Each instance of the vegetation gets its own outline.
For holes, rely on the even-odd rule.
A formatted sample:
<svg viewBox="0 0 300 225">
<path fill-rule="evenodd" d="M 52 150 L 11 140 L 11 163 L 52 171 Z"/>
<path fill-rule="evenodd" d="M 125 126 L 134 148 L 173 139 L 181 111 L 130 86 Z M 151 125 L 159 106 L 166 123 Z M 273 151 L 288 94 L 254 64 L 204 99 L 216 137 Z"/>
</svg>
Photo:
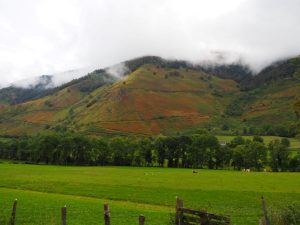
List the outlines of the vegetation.
<svg viewBox="0 0 300 225">
<path fill-rule="evenodd" d="M 253 172 L 249 173 L 236 171 L 218 170 L 136 167 L 91 167 L 32 165 L 20 164 L 10 164 L 3 162 L 0 166 L 0 175 L 1 179 L 0 188 L 0 218 L 9 219 L 13 199 L 18 198 L 18 205 L 17 224 L 43 224 L 47 225 L 59 224 L 60 214 L 60 207 L 67 204 L 70 224 L 101 224 L 103 212 L 102 204 L 106 202 L 110 203 L 112 219 L 115 225 L 124 224 L 128 221 L 137 224 L 137 218 L 139 214 L 145 214 L 148 224 L 156 225 L 167 224 L 170 214 L 174 212 L 175 196 L 179 196 L 183 199 L 187 207 L 195 209 L 202 209 L 218 214 L 231 215 L 234 224 L 245 225 L 257 225 L 262 214 L 260 197 L 264 194 L 268 205 L 280 208 L 290 204 L 300 205 L 300 173 L 271 173 Z M 191 171 L 196 170 L 197 174 Z"/>
<path fill-rule="evenodd" d="M 293 225 L 300 224 L 300 208 L 295 205 L 287 205 L 287 206 L 279 208 L 272 209 L 271 214 L 271 219 L 270 223 L 276 225 Z"/>
<path fill-rule="evenodd" d="M 32 138 L 16 139 L 10 142 L 2 142 L 0 139 L 0 157 L 4 159 L 15 160 L 19 160 L 34 163 L 56 164 L 63 165 L 104 165 L 127 166 L 149 166 L 193 168 L 207 168 L 211 169 L 230 168 L 238 169 L 249 168 L 260 171 L 269 167 L 274 171 L 300 171 L 300 153 L 294 154 L 290 150 L 290 141 L 285 138 L 278 140 L 272 141 L 266 146 L 262 137 L 254 136 L 252 141 L 239 137 L 234 138 L 227 146 L 221 146 L 217 138 L 209 134 L 201 134 L 189 136 L 183 136 L 171 137 L 159 136 L 156 138 L 140 138 L 118 137 L 107 139 L 102 138 L 97 139 L 79 135 L 67 134 L 60 135 L 54 134 L 43 135 Z"/>
<path fill-rule="evenodd" d="M 300 61 L 299 57 L 277 63 L 266 68 L 254 77 L 246 66 L 241 65 L 213 66 L 203 67 L 176 60 L 171 61 L 150 56 L 123 62 L 129 71 L 125 78 L 119 81 L 112 77 L 104 70 L 99 70 L 56 88 L 47 89 L 46 85 L 51 85 L 51 77 L 43 76 L 44 82 L 26 89 L 13 87 L 0 90 L 0 135 L 14 138 L 0 138 L 0 158 L 5 159 L 0 164 L 0 224 L 6 224 L 9 218 L 12 200 L 16 198 L 20 199 L 20 209 L 18 213 L 18 224 L 56 224 L 59 220 L 59 208 L 66 203 L 70 205 L 70 224 L 98 224 L 102 219 L 101 204 L 107 201 L 111 202 L 113 224 L 135 224 L 139 214 L 145 214 L 149 225 L 168 223 L 170 213 L 174 211 L 174 197 L 180 195 L 191 208 L 205 209 L 216 213 L 232 215 L 233 224 L 246 225 L 257 224 L 261 213 L 259 200 L 261 195 L 265 195 L 269 202 L 282 208 L 271 212 L 272 225 L 299 224 L 300 186 L 299 173 L 287 173 L 300 171 L 300 96 L 299 75 Z M 243 173 L 236 170 L 266 171 L 264 173 Z M 236 135 L 218 137 L 211 134 Z M 19 162 L 44 165 L 26 165 Z M 256 135 L 270 135 L 263 138 Z M 98 165 L 108 167 L 88 167 Z M 253 136 L 241 137 L 240 134 Z M 61 165 L 72 165 L 66 168 Z M 86 167 L 75 167 L 82 164 Z M 60 165 L 49 166 L 44 164 Z"/>
<path fill-rule="evenodd" d="M 13 200 L 18 197 L 16 224 L 39 225 L 56 225 L 61 224 L 60 208 L 66 205 L 67 207 L 67 220 L 68 224 L 79 225 L 96 225 L 103 224 L 103 204 L 108 202 L 111 210 L 111 223 L 117 225 L 138 224 L 138 216 L 142 214 L 147 216 L 147 224 L 154 225 L 166 224 L 165 222 L 171 212 L 171 207 L 162 206 L 151 204 L 137 203 L 129 201 L 105 199 L 102 199 L 98 197 L 93 197 L 91 192 L 89 196 L 83 196 L 76 194 L 69 193 L 69 194 L 50 193 L 38 191 L 19 190 L 12 188 L 0 188 L 0 198 L 1 202 L 0 209 L 0 224 L 10 224 L 9 222 Z"/>
<path fill-rule="evenodd" d="M 296 124 L 298 108 L 297 98 L 300 92 L 299 79 L 297 74 L 299 69 L 299 57 L 277 63 L 267 68 L 253 78 L 248 68 L 240 65 L 208 67 L 204 68 L 184 61 L 169 60 L 148 56 L 124 62 L 128 72 L 122 81 L 114 79 L 104 70 L 97 70 L 92 73 L 56 88 L 48 89 L 39 86 L 24 90 L 6 89 L 0 90 L 0 135 L 21 136 L 36 133 L 46 133 L 50 130 L 65 130 L 91 134 L 96 136 L 103 135 L 128 135 L 133 134 L 150 136 L 161 134 L 165 135 L 190 134 L 200 127 L 208 128 L 215 134 L 238 135 L 274 135 L 286 137 L 295 137 L 299 132 L 299 122 Z"/>
</svg>

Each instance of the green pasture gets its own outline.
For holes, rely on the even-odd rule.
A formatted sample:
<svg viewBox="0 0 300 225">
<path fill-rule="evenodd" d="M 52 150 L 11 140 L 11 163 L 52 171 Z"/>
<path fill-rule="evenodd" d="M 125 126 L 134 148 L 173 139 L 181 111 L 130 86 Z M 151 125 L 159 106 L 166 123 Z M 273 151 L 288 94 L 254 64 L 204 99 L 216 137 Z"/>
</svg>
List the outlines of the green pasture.
<svg viewBox="0 0 300 225">
<path fill-rule="evenodd" d="M 168 224 L 170 213 L 174 212 L 175 196 L 179 196 L 184 199 L 185 206 L 196 209 L 204 209 L 213 213 L 230 215 L 234 225 L 257 225 L 261 214 L 260 196 L 265 195 L 268 205 L 274 207 L 289 204 L 300 204 L 300 173 L 274 173 L 252 172 L 248 173 L 235 171 L 215 170 L 197 170 L 199 173 L 192 173 L 192 169 L 152 168 L 118 167 L 67 167 L 0 163 L 0 224 L 5 224 L 9 217 L 13 199 L 18 198 L 18 206 L 17 225 L 42 224 L 48 225 L 59 224 L 61 207 L 66 204 L 68 208 L 69 224 L 80 224 L 84 225 L 103 224 L 103 202 L 111 204 L 112 225 L 138 224 L 137 219 L 140 214 L 144 214 L 147 219 L 147 224 Z"/>
</svg>

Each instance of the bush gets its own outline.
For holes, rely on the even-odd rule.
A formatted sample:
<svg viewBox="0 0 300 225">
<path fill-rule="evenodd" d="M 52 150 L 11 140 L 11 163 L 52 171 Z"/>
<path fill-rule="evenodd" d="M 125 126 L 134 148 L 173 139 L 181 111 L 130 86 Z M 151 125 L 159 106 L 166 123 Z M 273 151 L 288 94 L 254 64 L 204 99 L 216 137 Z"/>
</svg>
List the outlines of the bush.
<svg viewBox="0 0 300 225">
<path fill-rule="evenodd" d="M 300 224 L 300 207 L 295 205 L 291 205 L 284 207 L 285 208 L 271 210 L 270 223 L 273 225 L 296 225 Z"/>
<path fill-rule="evenodd" d="M 53 103 L 48 100 L 44 102 L 44 105 L 48 107 L 53 107 Z"/>
<path fill-rule="evenodd" d="M 167 73 L 168 76 L 173 77 L 179 77 L 182 75 L 177 71 L 169 71 L 171 72 Z"/>
</svg>

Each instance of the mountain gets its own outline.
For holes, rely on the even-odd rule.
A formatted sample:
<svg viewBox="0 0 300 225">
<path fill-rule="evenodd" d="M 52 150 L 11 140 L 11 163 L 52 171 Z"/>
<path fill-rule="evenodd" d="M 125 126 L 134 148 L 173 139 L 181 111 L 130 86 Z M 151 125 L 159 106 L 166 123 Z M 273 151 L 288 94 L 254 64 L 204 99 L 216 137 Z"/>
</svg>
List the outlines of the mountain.
<svg viewBox="0 0 300 225">
<path fill-rule="evenodd" d="M 21 80 L 13 83 L 9 86 L 0 90 L 0 108 L 9 105 L 13 105 L 25 102 L 31 100 L 35 99 L 40 98 L 53 93 L 62 87 L 63 87 L 62 83 L 66 83 L 70 82 L 71 78 L 81 77 L 89 73 L 91 71 L 90 67 L 85 69 L 81 69 L 71 70 L 59 73 L 52 75 L 43 75 L 38 77 L 34 77 L 27 79 Z"/>
<path fill-rule="evenodd" d="M 47 75 L 43 75 L 43 76 L 38 77 L 31 80 L 26 80 L 17 82 L 8 87 L 1 89 L 0 90 L 0 105 L 4 106 L 9 105 L 21 103 L 26 101 L 29 100 L 40 97 L 47 94 L 48 93 L 48 89 L 51 89 L 54 85 L 52 80 L 52 76 Z"/>
<path fill-rule="evenodd" d="M 119 71 L 119 75 L 112 75 L 109 68 L 99 70 L 55 88 L 48 89 L 48 92 L 17 104 L 0 108 L 0 135 L 8 135 L 12 136 L 36 134 L 40 132 L 63 131 L 69 131 L 80 132 L 91 135 L 127 135 L 132 134 L 145 135 L 172 134 L 194 132 L 200 127 L 204 127 L 216 133 L 225 132 L 241 132 L 246 129 L 253 128 L 263 130 L 270 129 L 276 120 L 276 126 L 289 127 L 296 119 L 294 111 L 294 104 L 300 92 L 299 69 L 299 58 L 295 58 L 272 65 L 264 70 L 260 74 L 253 76 L 248 68 L 242 65 L 234 65 L 205 67 L 191 64 L 185 61 L 167 60 L 153 56 L 147 56 L 123 62 L 116 67 Z M 3 89 L 0 93 L 10 93 Z"/>
<path fill-rule="evenodd" d="M 242 84 L 247 90 L 252 89 L 264 86 L 267 86 L 274 82 L 296 78 L 300 79 L 300 67 L 299 69 L 300 61 L 300 56 L 293 58 L 284 60 L 277 62 L 274 63 L 264 69 L 258 74 L 251 79 L 244 82 L 242 80 Z"/>
</svg>

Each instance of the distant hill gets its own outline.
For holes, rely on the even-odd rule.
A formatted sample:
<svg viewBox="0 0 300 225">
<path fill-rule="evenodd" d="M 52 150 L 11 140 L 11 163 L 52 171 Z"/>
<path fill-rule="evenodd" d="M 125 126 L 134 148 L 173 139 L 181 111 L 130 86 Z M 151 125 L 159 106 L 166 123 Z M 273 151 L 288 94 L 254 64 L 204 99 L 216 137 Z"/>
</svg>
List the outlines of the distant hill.
<svg viewBox="0 0 300 225">
<path fill-rule="evenodd" d="M 0 89 L 0 108 L 8 105 L 13 105 L 25 102 L 31 100 L 43 97 L 47 95 L 51 94 L 65 86 L 61 83 L 66 83 L 70 84 L 70 83 L 80 79 L 75 79 L 70 82 L 71 77 L 81 77 L 88 74 L 89 68 L 85 69 L 79 69 L 67 71 L 59 73 L 52 75 L 43 75 L 38 77 L 34 77 L 14 82 L 10 86 Z"/>
<path fill-rule="evenodd" d="M 128 135 L 133 134 L 144 135 L 173 134 L 194 132 L 199 128 L 203 127 L 215 132 L 241 133 L 248 129 L 270 130 L 274 126 L 281 126 L 287 129 L 296 119 L 294 106 L 300 92 L 299 71 L 299 57 L 272 65 L 254 77 L 248 68 L 242 65 L 234 65 L 205 67 L 191 64 L 185 61 L 167 60 L 153 56 L 147 56 L 123 62 L 124 72 L 118 77 L 110 74 L 108 69 L 99 70 L 55 88 L 48 89 L 35 87 L 29 92 L 17 95 L 11 93 L 21 93 L 25 90 L 4 89 L 0 90 L 1 101 L 11 105 L 0 108 L 0 135 L 33 135 L 40 132 L 63 131 L 69 131 L 80 132 L 91 135 Z"/>
<path fill-rule="evenodd" d="M 244 81 L 241 82 L 243 87 L 244 87 L 249 90 L 249 89 L 253 89 L 269 85 L 277 81 L 281 82 L 280 81 L 288 79 L 300 79 L 300 56 L 293 58 L 289 59 L 280 61 L 272 64 L 264 69 L 258 74 L 251 79 Z"/>
<path fill-rule="evenodd" d="M 9 105 L 21 103 L 26 101 L 29 100 L 40 97 L 47 94 L 49 89 L 53 88 L 52 76 L 44 75 L 40 77 L 39 77 L 26 86 L 22 83 L 27 81 L 21 81 L 17 84 L 14 84 L 8 87 L 1 89 L 0 90 L 0 104 L 5 105 Z M 25 86 L 20 86 L 23 85 Z"/>
</svg>

